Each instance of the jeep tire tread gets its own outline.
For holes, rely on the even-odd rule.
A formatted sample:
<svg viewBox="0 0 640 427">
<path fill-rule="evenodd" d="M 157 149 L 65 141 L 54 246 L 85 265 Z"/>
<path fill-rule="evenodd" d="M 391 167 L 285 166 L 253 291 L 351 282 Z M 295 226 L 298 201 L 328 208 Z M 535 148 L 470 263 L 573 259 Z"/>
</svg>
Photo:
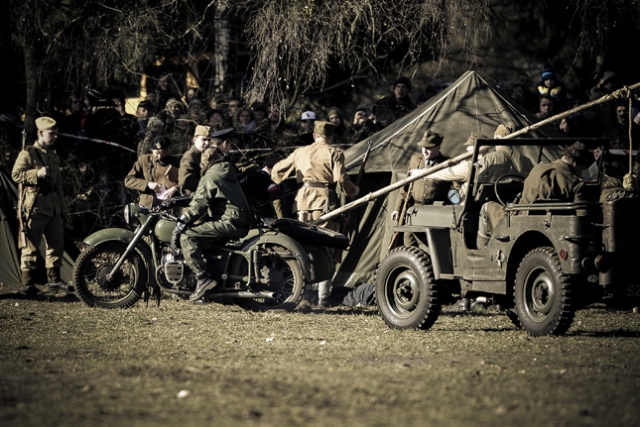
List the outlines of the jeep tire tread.
<svg viewBox="0 0 640 427">
<path fill-rule="evenodd" d="M 375 287 L 376 302 L 381 316 L 388 326 L 395 329 L 420 329 L 427 330 L 435 323 L 441 308 L 439 303 L 437 286 L 434 281 L 432 264 L 429 255 L 420 249 L 413 247 L 398 247 L 390 252 L 382 262 L 378 269 Z"/>
<path fill-rule="evenodd" d="M 552 247 L 539 247 L 528 252 L 522 260 L 516 273 L 514 292 L 515 308 L 520 326 L 532 336 L 563 335 L 568 330 L 572 323 L 575 311 L 573 301 L 571 281 L 569 277 L 564 274 L 558 256 Z"/>
</svg>

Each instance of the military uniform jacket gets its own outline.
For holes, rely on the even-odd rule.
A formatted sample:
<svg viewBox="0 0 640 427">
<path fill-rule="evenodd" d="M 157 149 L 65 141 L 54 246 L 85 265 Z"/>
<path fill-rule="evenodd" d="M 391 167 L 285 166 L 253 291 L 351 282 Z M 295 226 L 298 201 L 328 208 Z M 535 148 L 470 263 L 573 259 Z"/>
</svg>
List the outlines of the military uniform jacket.
<svg viewBox="0 0 640 427">
<path fill-rule="evenodd" d="M 344 155 L 341 149 L 331 146 L 324 140 L 319 140 L 308 146 L 298 148 L 287 157 L 275 164 L 270 175 L 273 181 L 278 185 L 295 171 L 297 182 L 303 185 L 299 190 L 295 199 L 293 210 L 299 211 L 326 210 L 330 187 L 335 183 L 350 200 L 354 198 L 356 189 L 346 172 L 344 164 Z"/>
<path fill-rule="evenodd" d="M 155 182 L 164 186 L 168 189 L 178 184 L 179 164 L 178 159 L 172 156 L 167 156 L 161 161 L 156 161 L 151 154 L 145 154 L 138 157 L 131 170 L 125 178 L 124 183 L 126 187 L 140 192 L 139 204 L 150 208 L 154 205 L 155 192 L 148 187 L 149 182 Z"/>
<path fill-rule="evenodd" d="M 488 153 L 482 157 L 479 163 L 478 182 L 493 182 L 502 176 L 509 174 L 514 174 L 526 177 L 533 166 L 531 160 L 526 157 L 521 155 L 518 151 L 511 149 L 511 151 L 503 150 L 499 150 Z"/>
<path fill-rule="evenodd" d="M 227 221 L 236 226 L 249 226 L 252 218 L 250 207 L 246 199 L 239 182 L 236 167 L 228 161 L 222 161 L 212 165 L 201 178 L 189 206 L 183 213 L 188 224 L 200 220 L 204 222 L 211 221 Z"/>
<path fill-rule="evenodd" d="M 202 153 L 193 144 L 185 153 L 181 159 L 180 162 L 178 185 L 184 194 L 191 194 L 196 190 L 200 177 L 200 162 Z"/>
<path fill-rule="evenodd" d="M 545 200 L 549 199 L 562 200 L 572 202 L 578 202 L 585 201 L 583 189 L 584 185 L 580 178 L 575 175 L 570 166 L 570 165 L 560 159 L 550 162 L 536 165 L 525 180 L 524 185 L 521 202 L 523 204 L 530 204 L 537 200 Z"/>
<path fill-rule="evenodd" d="M 427 177 L 423 177 L 413 182 L 412 187 L 411 196 L 409 200 L 409 205 L 416 204 L 430 204 L 436 201 L 447 201 L 447 193 L 450 186 L 450 182 L 432 180 Z M 409 165 L 409 175 L 411 175 L 412 171 L 426 168 L 424 156 L 419 152 L 411 157 Z M 408 186 L 404 186 L 401 190 L 397 201 L 395 210 L 400 211 L 407 194 Z M 441 154 L 430 161 L 429 167 L 445 161 L 449 159 Z"/>
<path fill-rule="evenodd" d="M 36 143 L 20 152 L 12 170 L 12 179 L 17 183 L 23 185 L 22 201 L 24 210 L 28 217 L 36 213 L 47 216 L 62 215 L 68 213 L 64 199 L 59 156 L 53 150 L 45 148 Z M 37 170 L 44 166 L 49 168 L 48 176 L 44 178 L 37 178 Z"/>
</svg>

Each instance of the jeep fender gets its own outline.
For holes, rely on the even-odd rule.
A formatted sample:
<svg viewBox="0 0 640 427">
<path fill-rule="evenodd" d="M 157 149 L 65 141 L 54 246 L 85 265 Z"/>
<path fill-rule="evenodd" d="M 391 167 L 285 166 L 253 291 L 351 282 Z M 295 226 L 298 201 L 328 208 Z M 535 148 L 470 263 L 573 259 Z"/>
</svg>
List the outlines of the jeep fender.
<svg viewBox="0 0 640 427">
<path fill-rule="evenodd" d="M 307 252 L 301 244 L 287 235 L 279 234 L 266 233 L 261 235 L 252 237 L 242 242 L 243 245 L 241 251 L 249 253 L 253 245 L 279 245 L 289 250 L 299 263 L 302 269 L 304 278 L 306 282 L 311 283 L 311 266 Z"/>
</svg>

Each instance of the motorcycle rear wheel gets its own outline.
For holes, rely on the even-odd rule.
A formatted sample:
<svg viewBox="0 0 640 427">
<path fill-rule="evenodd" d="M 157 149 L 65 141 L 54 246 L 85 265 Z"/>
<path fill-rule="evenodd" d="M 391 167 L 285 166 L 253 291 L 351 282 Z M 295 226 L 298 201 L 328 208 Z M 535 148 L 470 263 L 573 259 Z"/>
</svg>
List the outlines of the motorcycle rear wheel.
<svg viewBox="0 0 640 427">
<path fill-rule="evenodd" d="M 84 303 L 91 307 L 100 307 L 110 309 L 132 307 L 140 298 L 144 290 L 147 275 L 143 260 L 136 252 L 132 251 L 110 281 L 106 276 L 111 272 L 116 261 L 126 249 L 127 245 L 119 242 L 106 242 L 86 249 L 78 256 L 73 269 L 73 280 L 76 294 Z"/>
<path fill-rule="evenodd" d="M 258 249 L 260 264 L 257 268 L 261 281 L 252 285 L 252 291 L 276 292 L 276 298 L 241 298 L 236 301 L 241 307 L 255 311 L 278 310 L 292 310 L 301 300 L 304 287 L 304 280 L 302 268 L 293 254 L 285 248 L 277 245 L 266 245 Z M 239 267 L 243 275 L 247 274 L 248 266 L 245 260 Z"/>
</svg>

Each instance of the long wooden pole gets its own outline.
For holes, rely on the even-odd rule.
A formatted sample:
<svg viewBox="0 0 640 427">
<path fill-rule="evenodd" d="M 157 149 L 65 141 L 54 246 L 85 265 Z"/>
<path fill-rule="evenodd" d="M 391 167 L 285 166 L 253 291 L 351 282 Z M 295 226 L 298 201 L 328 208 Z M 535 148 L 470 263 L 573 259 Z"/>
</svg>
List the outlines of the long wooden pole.
<svg viewBox="0 0 640 427">
<path fill-rule="evenodd" d="M 349 211 L 377 198 L 385 195 L 397 189 L 442 169 L 447 168 L 459 162 L 470 158 L 474 154 L 471 152 L 466 152 L 437 165 L 418 171 L 404 179 L 398 181 L 355 200 L 335 210 L 322 215 L 311 223 L 315 225 L 322 224 L 343 213 Z M 622 88 L 595 100 L 586 103 L 567 111 L 558 114 L 525 127 L 504 137 L 504 139 L 507 139 L 522 135 L 548 124 L 594 106 L 619 98 L 627 98 L 630 92 L 640 88 L 640 81 L 630 86 L 626 86 Z M 480 151 L 487 151 L 491 147 L 483 146 Z"/>
</svg>

